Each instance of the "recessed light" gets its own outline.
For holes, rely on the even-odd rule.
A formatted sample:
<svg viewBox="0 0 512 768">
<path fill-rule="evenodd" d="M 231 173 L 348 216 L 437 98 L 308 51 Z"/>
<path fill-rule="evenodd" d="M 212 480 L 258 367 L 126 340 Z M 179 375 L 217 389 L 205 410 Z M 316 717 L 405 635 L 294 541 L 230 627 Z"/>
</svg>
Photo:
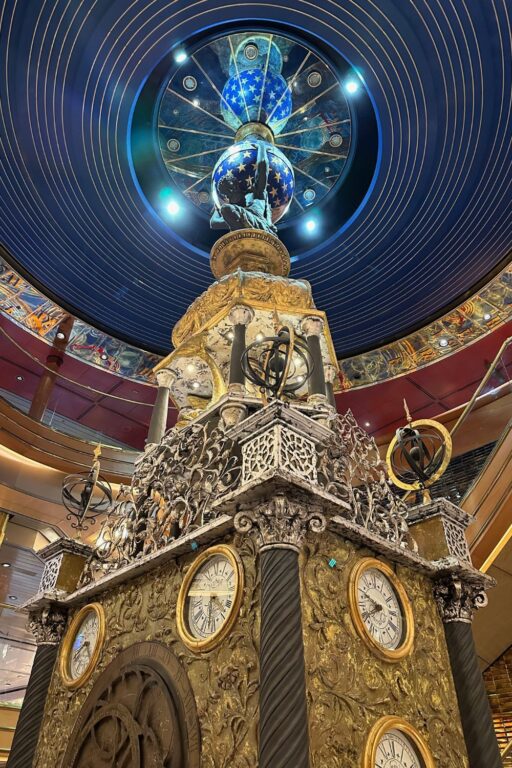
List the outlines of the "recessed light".
<svg viewBox="0 0 512 768">
<path fill-rule="evenodd" d="M 485 313 L 483 317 L 483 318 L 485 321 L 489 321 L 491 318 L 491 314 L 489 313 Z"/>
<path fill-rule="evenodd" d="M 16 378 L 16 380 L 20 382 L 24 381 L 24 376 L 21 375 L 17 375 Z"/>
<path fill-rule="evenodd" d="M 167 212 L 172 216 L 173 216 L 179 213 L 180 209 L 179 205 L 176 201 L 172 200 L 167 204 Z"/>
<path fill-rule="evenodd" d="M 4 563 L 1 563 L 1 566 L 5 568 L 9 568 L 11 567 L 11 563 L 6 562 L 2 562 Z"/>
<path fill-rule="evenodd" d="M 448 345 L 448 340 L 445 338 L 441 338 L 439 342 L 439 345 L 442 347 L 447 347 Z"/>
<path fill-rule="evenodd" d="M 56 334 L 56 338 L 60 340 L 64 340 L 66 338 L 65 333 L 61 332 L 63 331 L 58 331 Z"/>
<path fill-rule="evenodd" d="M 349 80 L 345 83 L 345 87 L 346 91 L 350 94 L 352 94 L 356 93 L 359 87 L 359 85 L 356 80 L 352 79 L 350 80 Z"/>
<path fill-rule="evenodd" d="M 187 60 L 187 56 L 186 52 L 182 50 L 178 50 L 174 55 L 174 60 L 175 58 L 176 63 L 180 64 Z"/>
<path fill-rule="evenodd" d="M 101 360 L 105 360 L 104 361 L 108 360 L 108 355 L 106 353 L 102 353 L 100 356 Z"/>
<path fill-rule="evenodd" d="M 17 601 L 18 599 L 18 597 L 13 595 L 9 595 L 8 598 L 9 600 L 13 601 Z"/>
<path fill-rule="evenodd" d="M 306 227 L 307 231 L 311 233 L 315 231 L 317 224 L 315 220 L 314 219 L 310 219 L 306 221 Z"/>
<path fill-rule="evenodd" d="M 371 426 L 370 422 L 366 421 L 365 423 L 365 427 L 369 427 Z"/>
</svg>

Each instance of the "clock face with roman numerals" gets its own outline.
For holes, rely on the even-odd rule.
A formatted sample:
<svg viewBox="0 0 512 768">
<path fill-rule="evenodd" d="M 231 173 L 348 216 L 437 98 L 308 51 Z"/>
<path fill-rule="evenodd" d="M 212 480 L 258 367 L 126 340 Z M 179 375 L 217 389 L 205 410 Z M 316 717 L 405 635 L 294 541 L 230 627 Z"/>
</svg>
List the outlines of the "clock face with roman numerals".
<svg viewBox="0 0 512 768">
<path fill-rule="evenodd" d="M 233 565 L 224 555 L 218 554 L 211 557 L 198 569 L 188 591 L 187 600 L 187 622 L 189 630 L 194 637 L 200 639 L 205 639 L 218 632 L 227 618 L 233 606 L 236 588 L 235 571 Z"/>
<path fill-rule="evenodd" d="M 376 750 L 374 768 L 424 768 L 424 762 L 419 755 L 413 742 L 403 733 L 397 729 L 392 729 L 383 734 L 377 746 Z"/>
<path fill-rule="evenodd" d="M 183 584 L 177 614 L 178 629 L 183 640 L 188 646 L 196 650 L 205 650 L 223 638 L 236 618 L 240 605 L 242 586 L 242 565 L 236 553 L 229 546 L 219 545 L 201 554 L 191 567 Z"/>
<path fill-rule="evenodd" d="M 390 580 L 380 569 L 369 567 L 360 574 L 357 586 L 357 603 L 361 617 L 370 636 L 382 647 L 389 650 L 395 650 L 402 644 L 404 633 L 404 621 L 401 604 L 397 594 Z"/>
<path fill-rule="evenodd" d="M 348 595 L 351 614 L 355 628 L 361 638 L 374 653 L 387 661 L 397 661 L 411 653 L 414 641 L 414 619 L 411 605 L 406 592 L 398 576 L 387 563 L 372 557 L 364 557 L 356 563 L 350 575 Z"/>
</svg>

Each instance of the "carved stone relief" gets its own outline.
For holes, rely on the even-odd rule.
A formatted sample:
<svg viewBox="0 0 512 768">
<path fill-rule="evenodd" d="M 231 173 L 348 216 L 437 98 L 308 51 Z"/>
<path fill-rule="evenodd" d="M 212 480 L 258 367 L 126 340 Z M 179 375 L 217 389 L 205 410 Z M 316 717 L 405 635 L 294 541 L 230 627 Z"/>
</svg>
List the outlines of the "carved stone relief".
<svg viewBox="0 0 512 768">
<path fill-rule="evenodd" d="M 467 768 L 466 754 L 443 629 L 432 594 L 432 584 L 428 578 L 401 566 L 396 569 L 412 603 L 416 626 L 416 641 L 411 655 L 397 663 L 384 662 L 371 652 L 358 636 L 350 618 L 347 594 L 349 573 L 360 557 L 374 554 L 327 532 L 318 536 L 309 535 L 301 559 L 301 568 L 306 674 L 310 718 L 311 768 L 359 768 L 366 739 L 373 724 L 382 716 L 392 714 L 406 718 L 426 738 L 437 765 L 443 768 Z"/>
<path fill-rule="evenodd" d="M 259 605 L 259 589 L 256 566 L 256 545 L 250 538 L 236 536 L 234 543 L 243 559 L 245 574 L 245 590 L 240 616 L 231 633 L 221 645 L 206 654 L 194 654 L 183 645 L 177 634 L 175 618 L 177 598 L 183 575 L 197 553 L 192 553 L 144 575 L 130 583 L 122 585 L 95 599 L 102 602 L 106 616 L 106 639 L 103 653 L 90 681 L 81 689 L 71 694 L 63 687 L 56 668 L 51 683 L 34 768 L 70 768 L 63 760 L 74 727 L 90 692 L 108 665 L 135 643 L 157 641 L 171 651 L 188 677 L 193 691 L 200 726 L 201 768 L 253 768 L 257 763 Z"/>
</svg>

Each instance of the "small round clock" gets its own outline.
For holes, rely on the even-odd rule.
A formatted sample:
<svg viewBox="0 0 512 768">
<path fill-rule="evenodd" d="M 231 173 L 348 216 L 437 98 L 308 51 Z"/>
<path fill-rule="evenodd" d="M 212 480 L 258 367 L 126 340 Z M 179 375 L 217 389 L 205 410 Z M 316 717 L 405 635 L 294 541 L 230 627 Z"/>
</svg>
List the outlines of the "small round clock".
<svg viewBox="0 0 512 768">
<path fill-rule="evenodd" d="M 380 719 L 373 727 L 368 738 L 364 756 L 363 768 L 435 768 L 433 757 L 425 741 L 418 731 L 403 719 L 392 716 L 387 716 Z"/>
<path fill-rule="evenodd" d="M 82 686 L 89 679 L 97 663 L 103 646 L 105 635 L 105 618 L 102 606 L 96 602 L 83 607 L 75 616 L 70 625 L 64 638 L 60 658 L 60 671 L 64 684 L 72 690 Z"/>
<path fill-rule="evenodd" d="M 349 604 L 352 617 L 357 632 L 370 649 L 386 661 L 396 661 L 411 653 L 414 638 L 414 622 L 411 606 L 404 588 L 391 568 L 383 562 L 373 558 L 362 558 L 352 571 L 349 582 Z"/>
<path fill-rule="evenodd" d="M 243 567 L 239 555 L 228 545 L 217 545 L 201 553 L 191 565 L 182 584 L 178 598 L 177 611 L 177 627 L 180 637 L 187 647 L 195 651 L 208 651 L 222 641 L 230 631 L 238 615 L 243 593 Z"/>
</svg>

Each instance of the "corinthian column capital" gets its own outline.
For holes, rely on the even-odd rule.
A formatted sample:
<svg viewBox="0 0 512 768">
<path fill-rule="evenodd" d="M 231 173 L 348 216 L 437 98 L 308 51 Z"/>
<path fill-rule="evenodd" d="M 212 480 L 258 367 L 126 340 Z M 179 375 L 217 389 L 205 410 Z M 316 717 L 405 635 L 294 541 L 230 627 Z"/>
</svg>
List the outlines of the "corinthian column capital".
<svg viewBox="0 0 512 768">
<path fill-rule="evenodd" d="M 291 499 L 283 495 L 278 495 L 250 509 L 237 513 L 234 520 L 236 530 L 241 533 L 253 533 L 257 537 L 260 549 L 281 548 L 288 548 L 299 551 L 309 530 L 319 533 L 326 529 L 326 520 L 319 510 L 312 509 L 309 500 L 300 501 Z"/>
<path fill-rule="evenodd" d="M 159 387 L 164 387 L 170 390 L 176 380 L 176 373 L 169 369 L 161 369 L 155 373 L 157 381 Z"/>
<path fill-rule="evenodd" d="M 66 627 L 67 617 L 67 612 L 61 607 L 49 605 L 37 611 L 30 612 L 28 624 L 29 629 L 35 637 L 37 645 L 59 645 Z"/>
<path fill-rule="evenodd" d="M 455 577 L 446 577 L 434 583 L 434 595 L 443 623 L 459 622 L 472 623 L 474 611 L 487 605 L 488 600 L 483 585 L 468 583 Z"/>
</svg>

